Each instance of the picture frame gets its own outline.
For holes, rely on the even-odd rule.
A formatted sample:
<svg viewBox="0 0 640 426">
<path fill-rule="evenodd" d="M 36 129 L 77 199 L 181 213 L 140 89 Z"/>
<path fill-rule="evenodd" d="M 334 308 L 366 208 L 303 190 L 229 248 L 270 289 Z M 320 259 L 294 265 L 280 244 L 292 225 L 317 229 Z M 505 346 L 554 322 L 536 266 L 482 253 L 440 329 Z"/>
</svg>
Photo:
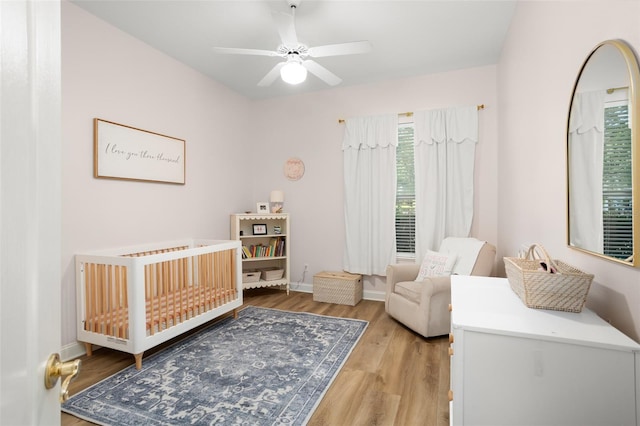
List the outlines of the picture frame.
<svg viewBox="0 0 640 426">
<path fill-rule="evenodd" d="M 185 140 L 180 139 L 97 118 L 94 118 L 94 178 L 101 178 L 168 183 L 184 185 L 186 173 L 185 166 Z"/>
<path fill-rule="evenodd" d="M 253 235 L 266 235 L 267 233 L 267 225 L 265 224 L 254 224 L 252 225 L 253 231 Z"/>
<path fill-rule="evenodd" d="M 259 214 L 268 214 L 269 212 L 269 203 L 267 202 L 258 202 L 256 212 Z"/>
</svg>

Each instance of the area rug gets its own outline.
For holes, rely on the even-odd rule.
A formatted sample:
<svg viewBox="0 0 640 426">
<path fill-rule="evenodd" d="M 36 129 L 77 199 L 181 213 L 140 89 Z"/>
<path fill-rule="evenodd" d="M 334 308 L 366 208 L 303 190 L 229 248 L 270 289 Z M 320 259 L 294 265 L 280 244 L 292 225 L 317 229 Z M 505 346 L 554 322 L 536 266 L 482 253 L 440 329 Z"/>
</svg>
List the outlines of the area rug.
<svg viewBox="0 0 640 426">
<path fill-rule="evenodd" d="M 61 406 L 63 411 L 88 421 L 103 425 L 169 425 L 180 424 L 203 425 L 273 425 L 277 424 L 298 425 L 306 423 L 367 327 L 366 321 L 254 307 L 250 306 L 240 311 L 237 319 L 227 318 L 170 347 L 144 359 L 141 371 L 133 365 L 73 396 Z"/>
</svg>

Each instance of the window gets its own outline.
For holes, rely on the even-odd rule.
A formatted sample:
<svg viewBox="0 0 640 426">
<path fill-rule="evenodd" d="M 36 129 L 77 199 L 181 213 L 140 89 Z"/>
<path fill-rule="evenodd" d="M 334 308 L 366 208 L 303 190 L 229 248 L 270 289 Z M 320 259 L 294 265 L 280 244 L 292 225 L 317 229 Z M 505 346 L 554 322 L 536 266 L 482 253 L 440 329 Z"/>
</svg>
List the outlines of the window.
<svg viewBox="0 0 640 426">
<path fill-rule="evenodd" d="M 631 132 L 628 119 L 628 105 L 605 107 L 605 122 L 603 176 L 603 238 L 604 254 L 624 260 L 633 254 L 632 240 L 632 172 L 631 149 Z"/>
<path fill-rule="evenodd" d="M 397 252 L 399 256 L 412 257 L 415 253 L 415 183 L 414 160 L 414 127 L 413 123 L 401 123 L 398 128 L 398 144 L 396 152 L 396 166 L 397 178 L 395 223 Z"/>
</svg>

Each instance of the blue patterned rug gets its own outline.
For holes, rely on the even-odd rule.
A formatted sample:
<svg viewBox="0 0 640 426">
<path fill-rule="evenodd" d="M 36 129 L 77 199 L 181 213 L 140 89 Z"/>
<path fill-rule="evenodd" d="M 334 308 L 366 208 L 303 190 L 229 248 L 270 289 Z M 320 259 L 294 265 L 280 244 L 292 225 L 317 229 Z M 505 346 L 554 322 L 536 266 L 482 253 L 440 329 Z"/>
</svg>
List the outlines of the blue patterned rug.
<svg viewBox="0 0 640 426">
<path fill-rule="evenodd" d="M 179 424 L 208 425 L 214 424 L 235 425 L 301 425 L 307 422 L 368 325 L 366 321 L 340 318 L 254 307 L 248 307 L 239 312 L 239 319 L 227 318 L 178 343 L 143 360 L 142 370 L 138 371 L 133 365 L 71 397 L 62 407 L 63 411 L 91 422 L 104 425 L 168 425 Z"/>
</svg>

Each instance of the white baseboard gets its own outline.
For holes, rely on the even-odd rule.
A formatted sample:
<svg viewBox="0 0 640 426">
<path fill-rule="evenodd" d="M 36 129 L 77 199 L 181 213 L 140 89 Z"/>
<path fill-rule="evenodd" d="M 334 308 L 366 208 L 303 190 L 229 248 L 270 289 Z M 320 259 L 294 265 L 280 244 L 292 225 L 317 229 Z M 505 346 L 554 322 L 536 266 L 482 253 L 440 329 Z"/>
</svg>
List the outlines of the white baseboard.
<svg viewBox="0 0 640 426">
<path fill-rule="evenodd" d="M 60 359 L 64 362 L 78 358 L 85 355 L 86 353 L 85 347 L 84 343 L 76 342 L 65 345 L 61 348 L 60 353 Z"/>
<path fill-rule="evenodd" d="M 372 290 L 363 290 L 363 299 L 366 300 L 379 301 L 384 302 L 385 298 L 385 292 Z M 290 283 L 290 290 L 293 291 L 308 293 L 313 293 L 313 284 L 309 283 Z"/>
<path fill-rule="evenodd" d="M 383 302 L 385 301 L 385 292 L 382 291 L 364 290 L 363 295 L 363 299 L 365 300 L 369 300 Z"/>
</svg>

